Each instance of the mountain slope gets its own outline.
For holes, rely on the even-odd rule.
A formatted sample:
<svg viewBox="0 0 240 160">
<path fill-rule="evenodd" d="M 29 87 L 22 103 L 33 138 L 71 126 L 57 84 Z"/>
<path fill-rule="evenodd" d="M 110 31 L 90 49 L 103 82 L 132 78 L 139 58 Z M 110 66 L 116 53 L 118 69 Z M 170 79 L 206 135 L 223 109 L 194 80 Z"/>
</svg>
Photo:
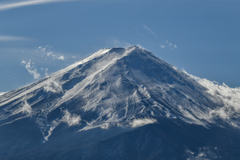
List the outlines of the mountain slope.
<svg viewBox="0 0 240 160">
<path fill-rule="evenodd" d="M 236 126 L 238 121 L 229 120 L 225 121 L 211 112 L 220 107 L 211 95 L 207 93 L 207 89 L 186 74 L 153 55 L 150 51 L 134 46 L 127 48 L 121 48 L 103 49 L 80 61 L 43 79 L 28 86 L 12 91 L 0 96 L 0 138 L 1 142 L 0 149 L 0 157 L 5 157 L 9 159 L 26 159 L 31 158 L 38 159 L 66 159 L 66 155 L 72 159 L 115 159 L 119 156 L 123 159 L 159 159 L 160 156 L 164 159 L 183 159 L 187 157 L 188 147 L 193 148 L 195 152 L 203 145 L 208 145 L 209 138 L 199 135 L 194 135 L 198 129 L 212 137 L 224 126 L 221 137 L 228 135 L 227 128 L 232 132 L 232 139 L 239 141 L 234 132 L 238 133 L 238 129 L 232 127 L 232 122 Z M 183 141 L 174 137 L 173 130 L 180 131 L 182 138 L 189 134 L 189 139 L 196 141 L 196 145 L 191 144 L 192 142 L 188 140 Z M 224 148 L 226 146 L 218 144 Z"/>
</svg>

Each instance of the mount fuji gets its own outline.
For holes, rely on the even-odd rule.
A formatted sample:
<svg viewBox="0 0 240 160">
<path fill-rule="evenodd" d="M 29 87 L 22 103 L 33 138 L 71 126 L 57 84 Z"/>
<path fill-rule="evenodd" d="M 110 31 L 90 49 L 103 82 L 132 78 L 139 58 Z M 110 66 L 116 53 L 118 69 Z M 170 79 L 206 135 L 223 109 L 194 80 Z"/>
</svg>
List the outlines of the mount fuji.
<svg viewBox="0 0 240 160">
<path fill-rule="evenodd" d="M 120 48 L 102 49 L 86 58 L 68 67 L 27 86 L 0 95 L 0 159 L 8 160 L 47 159 L 51 160 L 58 159 L 98 159 L 120 159 L 145 159 L 177 160 L 228 159 L 239 159 L 240 137 L 240 121 L 238 111 L 234 112 L 234 107 L 226 107 L 224 101 L 210 93 L 208 89 L 195 78 L 160 59 L 150 52 L 137 46 L 132 46 L 127 48 Z M 231 116 L 224 116 L 231 111 Z"/>
</svg>

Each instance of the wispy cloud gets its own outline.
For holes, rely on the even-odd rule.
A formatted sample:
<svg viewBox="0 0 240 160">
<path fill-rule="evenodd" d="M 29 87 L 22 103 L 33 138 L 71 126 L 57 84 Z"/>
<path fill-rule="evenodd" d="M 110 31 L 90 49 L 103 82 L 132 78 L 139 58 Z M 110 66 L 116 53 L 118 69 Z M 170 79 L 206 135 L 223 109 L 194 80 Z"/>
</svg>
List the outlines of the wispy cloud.
<svg viewBox="0 0 240 160">
<path fill-rule="evenodd" d="M 147 26 L 144 24 L 143 23 L 143 27 L 148 31 L 157 39 L 157 37 L 155 33 Z"/>
<path fill-rule="evenodd" d="M 20 1 L 16 1 L 9 3 L 0 3 L 0 11 L 8 10 L 17 8 L 29 6 L 42 4 L 49 3 L 59 2 L 70 1 L 75 1 L 73 0 L 24 0 Z"/>
<path fill-rule="evenodd" d="M 45 76 L 48 76 L 48 68 L 41 68 L 41 70 L 45 72 Z"/>
<path fill-rule="evenodd" d="M 130 124 L 132 128 L 140 127 L 148 124 L 152 124 L 158 122 L 154 119 L 148 119 L 144 118 L 146 119 L 134 119 L 132 123 Z"/>
<path fill-rule="evenodd" d="M 65 114 L 62 121 L 66 123 L 70 126 L 78 125 L 81 120 L 81 117 L 80 116 L 75 114 L 71 114 L 67 109 L 65 112 Z"/>
<path fill-rule="evenodd" d="M 0 41 L 22 41 L 29 40 L 29 39 L 24 37 L 10 36 L 1 36 L 0 34 Z"/>
<path fill-rule="evenodd" d="M 192 75 L 188 73 L 183 69 L 182 71 L 190 77 L 197 81 L 200 84 L 206 88 L 207 88 L 207 92 L 215 98 L 213 99 L 212 100 L 218 104 L 219 104 L 219 107 L 210 111 L 210 114 L 213 116 L 217 116 L 223 119 L 227 120 L 231 120 L 230 123 L 231 121 L 231 125 L 235 126 L 235 122 L 233 121 L 232 120 L 237 117 L 239 116 L 240 112 L 240 105 L 239 107 L 240 101 L 240 87 L 232 88 L 231 88 L 224 83 L 222 85 L 214 81 L 211 81 L 204 78 L 200 78 Z"/>
<path fill-rule="evenodd" d="M 29 73 L 30 74 L 32 75 L 34 79 L 38 79 L 42 76 L 38 73 L 38 70 L 34 67 L 34 63 L 33 62 L 32 63 L 30 59 L 27 63 L 25 60 L 22 60 L 21 64 L 25 65 L 25 67 Z"/>
<path fill-rule="evenodd" d="M 48 57 L 52 57 L 54 61 L 55 59 L 59 60 L 63 60 L 64 61 L 65 60 L 65 56 L 61 54 L 57 54 L 52 52 L 51 49 L 52 48 L 54 47 L 47 45 L 45 47 L 41 46 L 38 47 L 37 50 L 39 52 L 42 54 L 47 56 Z"/>
<path fill-rule="evenodd" d="M 177 45 L 172 43 L 173 42 L 169 42 L 167 39 L 164 43 L 160 44 L 160 47 L 163 49 L 167 47 L 168 48 L 172 49 L 172 50 L 177 48 Z"/>
<path fill-rule="evenodd" d="M 55 57 L 59 60 L 64 60 L 66 58 L 62 55 L 58 57 Z"/>
<path fill-rule="evenodd" d="M 165 48 L 166 46 L 162 44 L 160 46 L 161 48 Z"/>
<path fill-rule="evenodd" d="M 114 45 L 114 47 L 122 47 L 126 48 L 130 47 L 134 45 L 139 47 L 143 49 L 147 49 L 140 44 L 132 44 L 128 42 L 115 39 L 114 39 L 112 40 L 111 41 L 110 45 Z"/>
<path fill-rule="evenodd" d="M 129 47 L 133 45 L 129 43 L 124 41 L 120 41 L 116 39 L 115 39 L 111 42 L 113 42 L 115 47 Z"/>
</svg>

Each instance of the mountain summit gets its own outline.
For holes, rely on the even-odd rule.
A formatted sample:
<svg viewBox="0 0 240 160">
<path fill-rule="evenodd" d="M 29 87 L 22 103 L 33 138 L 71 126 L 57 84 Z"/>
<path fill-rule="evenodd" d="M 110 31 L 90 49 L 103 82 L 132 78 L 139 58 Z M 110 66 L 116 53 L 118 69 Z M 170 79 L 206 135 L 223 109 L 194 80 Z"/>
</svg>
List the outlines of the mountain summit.
<svg viewBox="0 0 240 160">
<path fill-rule="evenodd" d="M 232 154 L 239 154 L 229 148 L 239 147 L 240 143 L 236 144 L 230 141 L 239 141 L 239 130 L 231 126 L 238 121 L 222 121 L 213 111 L 220 107 L 211 95 L 206 92 L 207 89 L 186 74 L 160 59 L 150 52 L 137 46 L 126 48 L 102 49 L 86 58 L 37 82 L 5 94 L 0 97 L 0 159 L 188 159 L 206 158 L 214 159 L 225 158 Z M 218 142 L 224 139 L 225 143 Z"/>
</svg>

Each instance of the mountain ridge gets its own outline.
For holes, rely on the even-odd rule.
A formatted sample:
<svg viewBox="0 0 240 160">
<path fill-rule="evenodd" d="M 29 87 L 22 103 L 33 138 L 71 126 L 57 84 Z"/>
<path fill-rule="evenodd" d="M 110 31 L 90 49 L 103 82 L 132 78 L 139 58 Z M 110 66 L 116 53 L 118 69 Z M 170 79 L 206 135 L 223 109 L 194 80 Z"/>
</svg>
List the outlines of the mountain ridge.
<svg viewBox="0 0 240 160">
<path fill-rule="evenodd" d="M 223 127 L 228 128 L 238 124 L 238 120 L 224 120 L 218 117 L 214 111 L 219 108 L 220 104 L 216 103 L 213 96 L 207 93 L 207 89 L 189 76 L 171 65 L 158 58 L 152 53 L 142 48 L 135 46 L 127 48 L 122 48 L 102 49 L 97 52 L 74 64 L 32 84 L 10 92 L 0 96 L 0 131 L 4 136 L 0 138 L 12 153 L 8 153 L 2 144 L 2 155 L 6 157 L 13 156 L 29 150 L 28 146 L 33 146 L 45 153 L 44 145 L 47 148 L 52 145 L 61 150 L 60 144 L 66 144 L 72 146 L 87 147 L 112 138 L 114 139 L 119 135 L 127 135 L 139 130 L 143 127 L 152 131 L 155 130 L 153 126 L 161 126 L 161 122 L 172 125 L 162 126 L 167 129 L 172 131 L 172 126 L 188 126 L 185 128 L 195 128 L 200 129 L 207 133 L 209 129 L 217 129 Z M 34 135 L 33 140 L 29 139 L 24 136 L 8 138 L 7 131 L 17 131 L 21 128 L 16 127 L 16 123 L 26 129 L 22 132 L 30 136 Z M 167 145 L 171 141 L 169 138 L 164 138 L 165 131 L 156 128 L 156 133 L 160 132 L 163 137 L 158 137 L 159 141 L 163 138 Z M 20 148 L 16 150 L 11 144 L 15 141 L 23 140 L 27 141 L 19 143 Z M 86 145 L 75 144 L 76 139 Z M 38 151 L 33 149 L 34 153 L 38 154 Z M 143 131 L 144 135 L 149 133 Z M 186 134 L 192 135 L 192 132 Z M 144 138 L 140 135 L 140 139 Z M 22 145 L 26 143 L 30 145 Z"/>
<path fill-rule="evenodd" d="M 89 82 L 93 81 L 94 77 L 99 75 L 103 73 L 105 69 L 109 68 L 120 61 L 125 61 L 124 58 L 132 58 L 131 64 L 133 63 L 135 58 L 139 56 L 139 63 L 143 58 L 141 57 L 152 59 L 151 63 L 161 63 L 163 67 L 163 72 L 166 67 L 169 70 L 172 66 L 159 59 L 156 58 L 152 53 L 140 48 L 136 46 L 133 46 L 126 49 L 122 48 L 104 49 L 97 52 L 78 62 L 77 62 L 70 66 L 53 74 L 46 78 L 37 82 L 39 84 L 29 88 L 31 88 L 29 92 L 36 90 L 43 87 L 43 90 L 48 93 L 49 92 L 63 94 L 62 96 L 56 103 L 57 104 L 53 103 L 54 107 L 52 110 L 56 109 L 61 105 L 72 99 L 76 95 L 83 90 L 86 86 L 91 85 Z M 72 76 L 77 76 L 73 74 L 78 74 L 80 73 L 78 69 L 75 69 L 80 67 L 86 63 L 91 63 L 90 73 L 88 76 L 84 75 L 80 81 L 78 76 L 76 79 L 83 85 L 75 84 L 75 86 L 67 86 L 69 79 L 75 79 L 68 76 L 68 72 L 72 72 Z M 139 84 L 134 84 L 135 87 L 138 87 L 139 92 L 141 92 L 142 96 L 146 98 L 146 97 L 150 98 L 149 92 L 141 81 L 143 81 L 135 78 L 139 75 L 133 75 L 131 71 L 125 66 L 125 71 L 130 73 L 127 78 L 122 75 L 118 79 L 118 80 L 122 78 L 128 81 L 136 82 L 140 84 L 140 86 L 135 86 Z M 92 63 L 90 62 L 102 57 L 108 57 L 102 63 L 101 59 L 100 63 L 96 62 Z M 167 89 L 171 88 L 170 83 L 164 83 L 168 80 L 161 79 L 165 85 L 166 84 Z M 11 99 L 1 103 L 1 98 L 0 101 L 0 105 L 2 106 L 12 101 Z M 176 118 L 177 117 L 169 112 L 167 115 L 168 116 Z M 64 86 L 70 87 L 71 89 L 68 88 L 62 93 L 64 89 Z M 27 94 L 23 92 L 17 98 Z M 85 111 L 90 110 L 89 107 L 85 107 Z M 143 63 L 141 69 L 144 69 L 145 65 Z M 146 75 L 143 80 L 148 79 Z M 162 76 L 157 75 L 157 79 Z M 153 98 L 150 100 L 154 102 Z M 149 68 L 152 70 L 155 68 Z M 165 103 L 166 106 L 169 103 Z M 171 75 L 173 75 L 177 73 L 177 72 Z M 156 71 L 153 72 L 156 74 Z M 147 72 L 144 74 L 148 74 Z M 119 68 L 116 69 L 119 70 Z"/>
</svg>

